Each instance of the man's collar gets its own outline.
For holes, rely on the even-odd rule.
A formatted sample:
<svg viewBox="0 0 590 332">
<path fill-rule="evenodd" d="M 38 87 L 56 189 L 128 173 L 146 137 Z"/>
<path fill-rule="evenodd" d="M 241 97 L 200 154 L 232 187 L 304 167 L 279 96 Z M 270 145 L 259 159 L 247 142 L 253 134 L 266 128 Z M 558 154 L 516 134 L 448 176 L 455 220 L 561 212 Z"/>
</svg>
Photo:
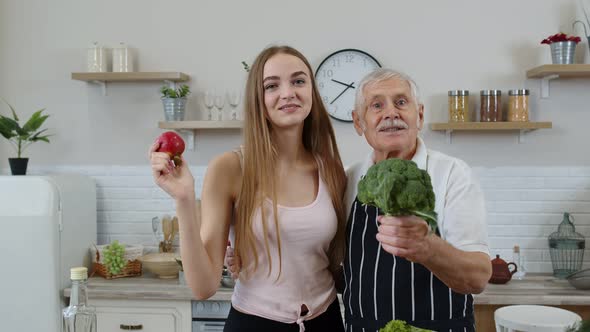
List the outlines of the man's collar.
<svg viewBox="0 0 590 332">
<path fill-rule="evenodd" d="M 417 164 L 418 168 L 426 170 L 427 156 L 427 149 L 423 141 L 420 137 L 417 137 L 417 146 L 414 155 L 411 160 Z M 361 175 L 365 175 L 369 168 L 375 163 L 374 161 L 375 159 L 374 152 L 373 150 L 363 164 L 361 170 Z"/>
<path fill-rule="evenodd" d="M 417 144 L 416 151 L 412 159 L 417 165 L 420 169 L 426 170 L 427 162 L 427 149 L 423 141 L 420 137 L 417 137 Z"/>
</svg>

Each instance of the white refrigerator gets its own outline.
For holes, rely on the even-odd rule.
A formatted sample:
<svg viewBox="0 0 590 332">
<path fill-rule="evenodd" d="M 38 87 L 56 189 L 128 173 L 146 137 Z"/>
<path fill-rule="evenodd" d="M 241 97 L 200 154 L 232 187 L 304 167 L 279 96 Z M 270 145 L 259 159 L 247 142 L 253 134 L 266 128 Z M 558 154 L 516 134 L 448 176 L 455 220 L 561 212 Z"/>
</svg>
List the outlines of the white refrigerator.
<svg viewBox="0 0 590 332">
<path fill-rule="evenodd" d="M 0 176 L 0 331 L 30 331 L 61 332 L 61 309 L 65 305 L 61 291 L 69 285 L 69 268 L 77 266 L 90 266 L 89 247 L 96 242 L 97 225 L 96 208 L 96 185 L 90 177 L 82 175 L 57 175 L 53 176 Z"/>
</svg>

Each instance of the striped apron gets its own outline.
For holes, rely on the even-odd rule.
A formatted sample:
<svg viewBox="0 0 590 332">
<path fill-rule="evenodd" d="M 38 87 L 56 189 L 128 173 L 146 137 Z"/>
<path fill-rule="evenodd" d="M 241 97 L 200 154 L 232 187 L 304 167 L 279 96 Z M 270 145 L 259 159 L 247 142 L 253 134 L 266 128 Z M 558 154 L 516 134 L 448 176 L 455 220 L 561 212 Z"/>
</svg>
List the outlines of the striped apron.
<svg viewBox="0 0 590 332">
<path fill-rule="evenodd" d="M 403 320 L 414 326 L 435 331 L 464 332 L 475 331 L 472 295 L 459 294 L 453 291 L 421 264 L 411 262 L 401 257 L 397 257 L 383 250 L 376 238 L 378 230 L 377 216 L 382 214 L 376 207 L 364 205 L 357 200 L 352 204 L 346 231 L 347 240 L 346 255 L 344 262 L 345 288 L 343 294 L 343 302 L 345 309 L 345 323 L 347 332 L 376 332 L 390 321 L 396 319 Z"/>
</svg>

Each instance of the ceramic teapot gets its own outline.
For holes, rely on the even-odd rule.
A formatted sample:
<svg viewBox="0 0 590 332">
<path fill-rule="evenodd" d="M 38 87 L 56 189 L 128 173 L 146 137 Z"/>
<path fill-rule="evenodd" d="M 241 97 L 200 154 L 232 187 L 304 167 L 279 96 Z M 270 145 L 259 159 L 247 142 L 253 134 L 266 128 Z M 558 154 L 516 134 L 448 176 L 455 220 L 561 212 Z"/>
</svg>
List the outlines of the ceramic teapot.
<svg viewBox="0 0 590 332">
<path fill-rule="evenodd" d="M 492 275 L 488 283 L 499 284 L 504 284 L 511 280 L 513 273 L 517 272 L 517 268 L 516 264 L 512 262 L 508 263 L 499 257 L 497 254 L 495 259 L 491 260 L 492 268 Z M 513 266 L 513 270 L 510 270 L 509 266 Z"/>
</svg>

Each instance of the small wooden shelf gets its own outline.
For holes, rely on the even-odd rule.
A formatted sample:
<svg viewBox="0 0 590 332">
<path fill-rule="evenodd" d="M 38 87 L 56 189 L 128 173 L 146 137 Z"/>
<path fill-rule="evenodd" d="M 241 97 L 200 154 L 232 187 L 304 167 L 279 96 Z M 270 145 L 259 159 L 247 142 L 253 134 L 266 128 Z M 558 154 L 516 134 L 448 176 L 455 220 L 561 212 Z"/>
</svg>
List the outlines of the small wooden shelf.
<svg viewBox="0 0 590 332">
<path fill-rule="evenodd" d="M 537 78 L 541 79 L 541 98 L 549 98 L 549 82 L 554 79 L 561 78 L 583 78 L 585 77 L 590 78 L 590 64 L 567 64 L 563 65 L 549 64 L 536 67 L 529 70 L 526 73 L 527 78 Z"/>
<path fill-rule="evenodd" d="M 213 120 L 209 121 L 160 121 L 157 126 L 161 129 L 165 129 L 174 130 L 180 133 L 186 141 L 188 150 L 193 152 L 195 144 L 195 132 L 198 130 L 211 130 L 215 129 L 219 130 L 228 129 L 242 129 L 244 121 L 238 120 L 226 120 L 220 121 Z"/>
<path fill-rule="evenodd" d="M 159 122 L 159 128 L 163 129 L 184 130 L 211 129 L 241 129 L 243 126 L 243 121 L 236 120 L 232 120 L 218 121 L 212 120 L 210 121 L 173 121 L 169 122 L 163 121 Z"/>
<path fill-rule="evenodd" d="M 190 76 L 181 72 L 106 72 L 97 73 L 93 72 L 75 72 L 70 75 L 73 80 L 77 80 L 91 82 L 95 81 L 100 82 L 144 82 L 159 81 L 182 82 L 190 80 Z"/>
<path fill-rule="evenodd" d="M 550 64 L 546 65 L 542 65 L 531 69 L 526 72 L 527 78 L 543 78 L 547 76 L 554 75 L 558 75 L 561 77 L 590 77 L 590 64 L 573 64 L 561 65 Z"/>
<path fill-rule="evenodd" d="M 98 84 L 102 86 L 102 90 L 104 97 L 107 94 L 106 89 L 107 82 L 155 82 L 160 81 L 168 84 L 173 88 L 175 88 L 175 82 L 184 82 L 190 80 L 190 76 L 181 72 L 99 72 L 101 73 L 93 72 L 75 72 L 70 75 L 73 80 L 79 80 Z"/>
<path fill-rule="evenodd" d="M 431 130 L 436 131 L 445 131 L 447 136 L 447 142 L 451 144 L 451 133 L 454 131 L 503 131 L 517 130 L 520 132 L 519 139 L 519 143 L 524 142 L 524 133 L 538 129 L 547 129 L 552 128 L 552 122 L 453 122 L 449 123 L 432 123 L 430 126 Z"/>
</svg>

